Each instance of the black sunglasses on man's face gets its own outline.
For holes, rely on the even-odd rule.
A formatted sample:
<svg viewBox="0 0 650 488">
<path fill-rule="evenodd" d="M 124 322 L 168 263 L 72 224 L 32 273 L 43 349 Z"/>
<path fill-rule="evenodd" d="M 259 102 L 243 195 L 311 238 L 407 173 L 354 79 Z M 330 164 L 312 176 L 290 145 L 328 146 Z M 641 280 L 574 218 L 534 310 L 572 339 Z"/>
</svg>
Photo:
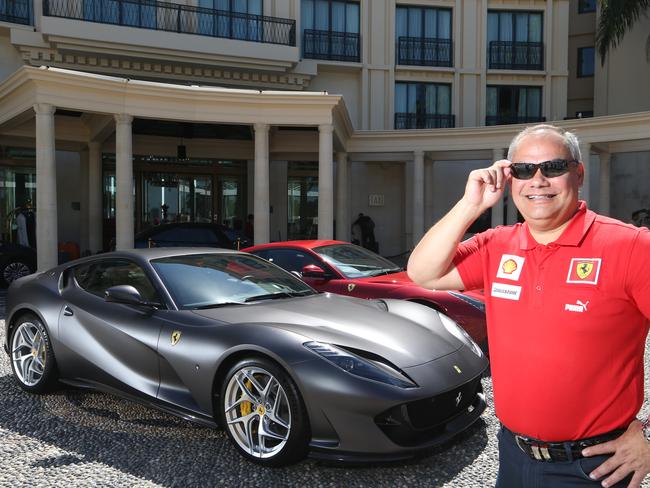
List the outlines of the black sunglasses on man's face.
<svg viewBox="0 0 650 488">
<path fill-rule="evenodd" d="M 510 168 L 512 176 L 517 179 L 526 180 L 531 179 L 539 169 L 544 177 L 548 178 L 552 178 L 560 176 L 568 172 L 570 163 L 580 163 L 576 160 L 555 159 L 547 161 L 544 161 L 540 163 L 528 163 L 524 162 L 516 163 L 512 163 L 509 168 Z"/>
</svg>

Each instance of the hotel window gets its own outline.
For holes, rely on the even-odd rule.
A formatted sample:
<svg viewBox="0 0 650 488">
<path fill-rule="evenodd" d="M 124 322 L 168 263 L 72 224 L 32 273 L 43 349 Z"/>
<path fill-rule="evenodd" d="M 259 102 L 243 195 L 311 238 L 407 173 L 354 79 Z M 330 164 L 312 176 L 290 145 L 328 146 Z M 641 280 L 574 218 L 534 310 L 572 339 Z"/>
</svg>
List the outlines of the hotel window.
<svg viewBox="0 0 650 488">
<path fill-rule="evenodd" d="M 360 21 L 360 7 L 358 2 L 334 0 L 302 0 L 301 7 L 302 45 L 303 56 L 306 58 L 353 62 L 360 62 L 360 37 L 359 33 Z"/>
<path fill-rule="evenodd" d="M 541 12 L 512 11 L 488 11 L 488 68 L 493 69 L 538 70 L 544 70 L 543 29 L 543 20 Z"/>
<path fill-rule="evenodd" d="M 199 32 L 227 38 L 256 41 L 260 41 L 263 34 L 262 19 L 254 16 L 261 16 L 263 12 L 263 0 L 199 0 L 199 7 L 207 8 L 227 13 L 226 15 L 214 15 L 210 13 L 198 13 L 198 20 Z"/>
<path fill-rule="evenodd" d="M 541 115 L 542 97 L 542 91 L 541 87 L 522 86 L 487 86 L 486 125 L 494 125 L 541 122 L 545 120 Z"/>
<path fill-rule="evenodd" d="M 579 0 L 578 3 L 578 13 L 585 13 L 596 12 L 596 0 Z"/>
<path fill-rule="evenodd" d="M 395 129 L 421 129 L 454 127 L 454 117 L 451 113 L 451 85 L 445 84 L 410 82 L 398 82 L 395 86 Z"/>
<path fill-rule="evenodd" d="M 593 46 L 591 47 L 584 47 L 578 49 L 578 64 L 577 77 L 594 77 L 595 61 L 595 50 Z"/>
<path fill-rule="evenodd" d="M 398 6 L 396 10 L 397 64 L 404 65 L 435 66 L 452 66 L 452 42 L 451 38 L 452 30 L 451 23 L 452 13 L 451 9 L 419 7 L 413 6 Z"/>
</svg>

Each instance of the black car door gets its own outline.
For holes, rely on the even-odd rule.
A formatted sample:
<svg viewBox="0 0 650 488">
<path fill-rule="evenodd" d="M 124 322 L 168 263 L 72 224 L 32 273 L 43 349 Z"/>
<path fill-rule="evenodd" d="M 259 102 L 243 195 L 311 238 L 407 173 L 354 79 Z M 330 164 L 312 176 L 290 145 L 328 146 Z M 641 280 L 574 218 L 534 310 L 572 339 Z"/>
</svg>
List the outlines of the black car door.
<svg viewBox="0 0 650 488">
<path fill-rule="evenodd" d="M 69 378 L 95 382 L 134 394 L 140 392 L 152 397 L 157 395 L 160 379 L 157 349 L 162 323 L 159 317 L 160 313 L 153 308 L 106 302 L 103 297 L 109 287 L 119 285 L 133 285 L 139 292 L 145 301 L 160 302 L 159 294 L 143 268 L 128 259 L 107 258 L 80 265 L 68 270 L 62 295 L 65 303 L 59 319 L 60 338 L 72 361 L 62 362 L 62 376 Z"/>
</svg>

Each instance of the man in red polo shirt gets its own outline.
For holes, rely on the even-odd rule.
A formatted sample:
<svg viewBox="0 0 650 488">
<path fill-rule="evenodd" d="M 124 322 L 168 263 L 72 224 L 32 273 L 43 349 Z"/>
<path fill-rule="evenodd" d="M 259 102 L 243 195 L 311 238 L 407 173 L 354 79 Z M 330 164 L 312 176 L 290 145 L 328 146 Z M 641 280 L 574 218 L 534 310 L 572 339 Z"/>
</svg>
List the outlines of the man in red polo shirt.
<svg viewBox="0 0 650 488">
<path fill-rule="evenodd" d="M 584 179 L 584 169 L 576 136 L 552 125 L 540 125 L 525 129 L 511 141 L 507 160 L 498 161 L 488 168 L 470 172 L 463 198 L 426 234 L 410 256 L 407 273 L 419 285 L 439 289 L 484 289 L 496 413 L 503 426 L 499 434 L 500 461 L 497 487 L 638 486 L 650 471 L 650 444 L 643 425 L 635 417 L 643 401 L 643 356 L 650 315 L 650 232 L 591 212 L 577 196 Z M 507 182 L 524 223 L 489 230 L 461 243 L 461 238 L 473 221 L 502 197 Z"/>
</svg>

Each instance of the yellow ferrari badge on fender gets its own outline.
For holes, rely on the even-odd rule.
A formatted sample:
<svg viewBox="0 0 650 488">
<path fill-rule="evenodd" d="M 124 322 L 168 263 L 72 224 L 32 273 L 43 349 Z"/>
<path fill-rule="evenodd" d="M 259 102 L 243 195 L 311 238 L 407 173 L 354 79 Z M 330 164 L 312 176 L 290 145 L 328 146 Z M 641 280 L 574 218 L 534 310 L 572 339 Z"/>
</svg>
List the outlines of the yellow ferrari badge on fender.
<svg viewBox="0 0 650 488">
<path fill-rule="evenodd" d="M 352 292 L 356 286 L 355 284 L 351 283 L 347 285 L 347 288 L 348 292 Z"/>
<path fill-rule="evenodd" d="M 171 345 L 174 346 L 180 341 L 181 337 L 181 332 L 176 330 L 172 332 L 171 337 Z"/>
</svg>

